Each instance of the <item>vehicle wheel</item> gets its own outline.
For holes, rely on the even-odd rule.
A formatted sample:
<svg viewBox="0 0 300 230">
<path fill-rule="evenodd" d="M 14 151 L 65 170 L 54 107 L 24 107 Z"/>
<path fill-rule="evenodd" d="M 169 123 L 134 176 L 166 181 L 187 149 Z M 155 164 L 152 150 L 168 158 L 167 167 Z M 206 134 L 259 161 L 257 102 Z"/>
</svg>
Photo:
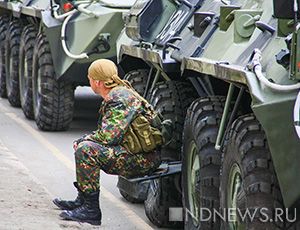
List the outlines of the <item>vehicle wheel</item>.
<svg viewBox="0 0 300 230">
<path fill-rule="evenodd" d="M 170 81 L 165 83 L 158 83 L 151 95 L 150 101 L 154 108 L 162 114 L 165 119 L 171 119 L 174 123 L 175 130 L 174 133 L 174 137 L 171 143 L 161 149 L 161 157 L 163 161 L 174 161 L 182 159 L 180 152 L 182 141 L 182 131 L 187 108 L 197 96 L 196 92 L 193 89 L 192 85 L 186 82 Z M 181 191 L 180 184 L 180 177 L 172 177 L 169 177 L 155 180 L 150 183 L 150 187 L 148 191 L 148 196 L 145 202 L 145 212 L 151 222 L 160 227 L 176 227 L 183 228 L 183 222 L 169 221 L 169 207 L 182 207 Z"/>
<path fill-rule="evenodd" d="M 124 197 L 128 202 L 133 203 L 142 203 L 145 201 L 142 199 L 137 199 L 131 196 L 124 191 L 119 189 L 119 191 L 123 198 Z"/>
<path fill-rule="evenodd" d="M 20 40 L 22 29 L 22 25 L 20 20 L 19 19 L 15 19 L 10 22 L 7 32 L 5 43 L 5 58 L 6 80 L 6 87 L 8 100 L 11 105 L 15 107 L 19 107 L 20 105 L 19 79 L 18 71 L 19 67 L 19 54 Z"/>
<path fill-rule="evenodd" d="M 139 70 L 135 70 L 131 71 L 124 76 L 124 80 L 125 80 L 129 81 L 135 90 L 136 90 L 142 97 L 144 93 L 146 88 L 148 76 L 149 74 L 149 70 L 147 69 L 137 69 Z"/>
<path fill-rule="evenodd" d="M 179 175 L 173 176 L 157 179 L 150 181 L 149 189 L 147 198 L 144 203 L 146 215 L 151 222 L 158 227 L 174 228 L 178 228 L 183 229 L 183 224 L 182 220 L 174 221 L 169 220 L 169 208 L 182 208 L 181 198 L 181 194 L 175 186 L 174 181 L 179 181 Z"/>
<path fill-rule="evenodd" d="M 183 133 L 182 162 L 182 176 L 183 206 L 185 215 L 185 228 L 190 230 L 195 229 L 220 229 L 220 223 L 218 220 L 214 223 L 213 219 L 206 220 L 207 216 L 207 212 L 203 212 L 200 210 L 219 210 L 219 177 L 221 161 L 221 152 L 215 149 L 215 145 L 219 127 L 222 116 L 225 101 L 224 97 L 214 96 L 216 97 L 199 98 L 192 103 L 187 112 Z"/>
<path fill-rule="evenodd" d="M 33 105 L 32 92 L 32 67 L 33 51 L 37 35 L 37 30 L 35 26 L 31 24 L 25 26 L 22 33 L 19 54 L 19 78 L 20 96 L 21 106 L 25 116 L 29 119 L 34 119 Z"/>
<path fill-rule="evenodd" d="M 139 70 L 134 70 L 129 72 L 124 76 L 124 80 L 125 80 L 129 81 L 134 89 L 135 89 L 142 97 L 144 93 L 146 88 L 147 80 L 149 74 L 149 70 L 147 69 L 137 69 Z M 133 203 L 143 203 L 144 201 L 144 199 L 137 199 L 131 196 L 124 191 L 120 189 L 119 190 L 120 193 L 128 202 Z M 145 186 L 141 184 L 140 186 L 140 190 L 144 188 L 145 188 Z M 120 182 L 120 178 L 119 176 L 119 180 Z"/>
<path fill-rule="evenodd" d="M 221 210 L 230 210 L 227 208 L 236 208 L 237 211 L 232 213 L 230 220 L 222 221 L 223 229 L 284 229 L 284 223 L 277 220 L 272 219 L 276 208 L 283 208 L 283 202 L 280 189 L 278 183 L 266 137 L 261 125 L 256 119 L 254 115 L 250 114 L 239 117 L 232 125 L 229 135 L 228 143 L 223 155 L 220 181 L 220 202 Z M 253 218 L 242 218 L 246 210 L 249 211 Z M 263 220 L 271 220 L 269 221 L 261 221 Z"/>
<path fill-rule="evenodd" d="M 190 83 L 186 82 L 172 81 L 168 81 L 170 82 L 158 83 L 151 94 L 150 103 L 154 106 L 155 110 L 160 112 L 163 115 L 164 119 L 172 119 L 174 126 L 174 135 L 173 139 L 169 145 L 162 148 L 161 151 L 161 156 L 163 161 L 175 161 L 181 159 L 182 133 L 186 112 L 188 108 L 194 99 L 197 98 L 197 94 L 193 87 Z"/>
<path fill-rule="evenodd" d="M 74 103 L 74 90 L 72 84 L 63 80 L 57 80 L 55 75 L 52 58 L 48 41 L 43 33 L 39 33 L 34 49 L 33 64 L 33 76 L 32 80 L 33 94 L 33 106 L 36 123 L 39 129 L 47 131 L 55 131 L 66 130 L 69 126 L 72 120 Z"/>
<path fill-rule="evenodd" d="M 4 56 L 5 50 L 5 41 L 7 30 L 9 23 L 9 16 L 7 15 L 4 15 L 0 16 L 0 96 L 3 98 L 7 97 L 6 84 L 6 80 L 5 61 L 5 54 Z"/>
</svg>

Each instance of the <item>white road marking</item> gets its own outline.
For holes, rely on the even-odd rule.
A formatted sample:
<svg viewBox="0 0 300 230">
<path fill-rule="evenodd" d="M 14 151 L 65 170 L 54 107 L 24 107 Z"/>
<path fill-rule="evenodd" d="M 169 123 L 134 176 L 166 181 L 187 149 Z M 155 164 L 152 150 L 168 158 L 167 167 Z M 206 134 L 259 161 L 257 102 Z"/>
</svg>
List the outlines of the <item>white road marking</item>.
<svg viewBox="0 0 300 230">
<path fill-rule="evenodd" d="M 7 111 L 7 110 L 4 106 L 0 104 L 1 109 L 7 116 L 13 120 L 29 133 L 46 148 L 61 162 L 69 169 L 73 171 L 75 171 L 75 167 L 74 163 L 70 160 L 55 146 L 51 143 L 45 138 L 36 130 L 34 129 L 15 114 Z M 125 204 L 117 199 L 115 196 L 102 186 L 101 189 L 101 193 L 103 197 L 104 198 L 108 199 L 113 205 L 120 209 L 126 216 L 130 222 L 134 224 L 137 228 L 138 229 L 149 230 L 154 229 L 140 217 Z"/>
</svg>

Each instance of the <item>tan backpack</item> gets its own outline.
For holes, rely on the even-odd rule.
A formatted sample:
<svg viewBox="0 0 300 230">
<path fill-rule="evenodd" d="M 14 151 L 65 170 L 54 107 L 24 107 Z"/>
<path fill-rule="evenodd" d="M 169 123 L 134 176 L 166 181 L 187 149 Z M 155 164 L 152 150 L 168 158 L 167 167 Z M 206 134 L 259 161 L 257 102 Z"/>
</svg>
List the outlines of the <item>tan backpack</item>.
<svg viewBox="0 0 300 230">
<path fill-rule="evenodd" d="M 128 128 L 128 129 L 124 136 L 122 144 L 127 150 L 128 151 L 134 154 L 145 152 L 145 153 L 153 151 L 164 143 L 162 132 L 157 128 L 153 127 L 145 116 L 141 114 L 139 114 L 132 122 Z"/>
<path fill-rule="evenodd" d="M 166 145 L 171 142 L 173 129 L 172 122 L 171 120 L 163 120 L 162 116 L 157 112 L 153 108 L 149 103 L 134 90 L 129 83 L 129 88 L 132 92 L 142 103 L 149 114 L 151 114 L 151 118 L 149 119 L 142 114 L 138 114 L 134 120 L 132 121 L 127 130 L 122 141 L 121 145 L 126 148 L 126 150 L 134 154 L 141 153 L 146 153 L 151 152 L 161 146 Z"/>
</svg>

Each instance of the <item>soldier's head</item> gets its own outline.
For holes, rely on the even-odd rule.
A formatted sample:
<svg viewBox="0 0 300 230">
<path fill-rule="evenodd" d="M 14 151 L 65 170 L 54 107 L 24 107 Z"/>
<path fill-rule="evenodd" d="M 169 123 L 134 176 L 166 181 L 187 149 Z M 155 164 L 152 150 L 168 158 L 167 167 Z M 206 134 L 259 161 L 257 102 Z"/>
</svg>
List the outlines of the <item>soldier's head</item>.
<svg viewBox="0 0 300 230">
<path fill-rule="evenodd" d="M 118 73 L 117 66 L 112 61 L 105 59 L 101 59 L 94 61 L 90 66 L 88 70 L 88 77 L 90 82 L 91 88 L 92 88 L 94 92 L 98 94 L 104 98 L 108 94 L 111 89 L 122 83 L 122 80 L 118 77 Z"/>
</svg>

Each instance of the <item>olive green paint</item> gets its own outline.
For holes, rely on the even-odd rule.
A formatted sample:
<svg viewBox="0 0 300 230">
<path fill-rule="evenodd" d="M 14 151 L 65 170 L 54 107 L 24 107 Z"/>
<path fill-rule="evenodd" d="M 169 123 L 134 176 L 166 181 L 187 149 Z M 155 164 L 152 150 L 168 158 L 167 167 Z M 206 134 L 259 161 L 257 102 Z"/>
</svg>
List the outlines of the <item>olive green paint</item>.
<svg viewBox="0 0 300 230">
<path fill-rule="evenodd" d="M 256 10 L 244 10 L 240 9 L 242 10 L 235 10 L 234 13 L 234 42 L 237 43 L 246 42 L 251 36 L 256 28 L 255 23 L 260 20 L 261 15 L 262 11 Z"/>
<path fill-rule="evenodd" d="M 148 62 L 159 64 L 160 67 L 162 67 L 162 60 L 160 55 L 159 52 L 138 47 L 135 46 L 121 45 L 119 55 L 121 58 L 121 60 L 124 55 L 128 55 L 130 56 L 139 58 L 145 61 L 150 61 Z"/>
<path fill-rule="evenodd" d="M 63 75 L 71 66 L 74 62 L 81 63 L 89 63 L 94 60 L 100 58 L 116 58 L 116 41 L 123 27 L 122 14 L 120 11 L 99 6 L 95 12 L 101 12 L 101 16 L 97 17 L 91 17 L 81 14 L 69 22 L 67 26 L 66 37 L 66 43 L 71 53 L 78 54 L 91 51 L 99 44 L 99 36 L 104 33 L 110 35 L 108 40 L 111 48 L 108 52 L 94 55 L 87 59 L 75 60 L 66 56 L 61 46 L 60 35 L 61 25 L 48 27 L 46 23 L 44 30 L 50 44 L 51 51 L 53 58 L 56 75 L 58 77 Z"/>
<path fill-rule="evenodd" d="M 299 152 L 300 146 L 300 141 L 296 133 L 293 120 L 293 108 L 295 101 L 297 92 L 285 93 L 279 93 L 266 88 L 259 83 L 254 73 L 237 66 L 220 64 L 203 58 L 193 59 L 188 58 L 182 63 L 183 68 L 196 71 L 210 75 L 226 81 L 241 84 L 246 84 L 252 97 L 252 107 L 253 111 L 265 130 L 270 148 L 275 168 L 286 207 L 290 207 L 296 200 L 300 198 L 300 182 L 298 178 L 300 174 L 300 166 L 299 168 L 300 156 Z M 285 77 L 289 77 L 287 73 Z"/>
<path fill-rule="evenodd" d="M 233 21 L 234 19 L 234 11 L 240 9 L 240 7 L 238 6 L 234 6 L 228 5 L 230 6 L 225 5 L 227 6 L 221 6 L 220 9 L 220 30 L 222 31 L 226 31 Z"/>
<path fill-rule="evenodd" d="M 11 12 L 16 17 L 23 16 L 35 18 L 41 18 L 40 23 L 50 44 L 50 48 L 54 66 L 56 78 L 66 77 L 79 79 L 83 77 L 69 76 L 71 74 L 84 74 L 86 71 L 86 66 L 94 60 L 100 58 L 107 58 L 116 60 L 117 54 L 116 44 L 122 29 L 124 28 L 123 15 L 129 11 L 128 7 L 124 8 L 117 8 L 107 7 L 98 2 L 94 2 L 86 8 L 94 12 L 98 17 L 89 16 L 83 13 L 75 13 L 74 15 L 67 25 L 66 30 L 66 43 L 70 52 L 74 54 L 88 53 L 93 51 L 97 48 L 101 48 L 100 43 L 102 40 L 106 40 L 111 48 L 107 51 L 102 53 L 95 53 L 84 59 L 73 59 L 67 56 L 64 51 L 61 44 L 61 28 L 64 20 L 57 20 L 53 18 L 49 9 L 49 1 L 34 0 L 29 2 L 0 2 L 0 12 Z M 24 5 L 29 4 L 28 7 Z"/>
<path fill-rule="evenodd" d="M 291 61 L 290 77 L 293 79 L 300 80 L 300 51 L 299 53 L 300 47 L 300 30 L 299 25 L 297 29 L 293 34 L 291 49 L 291 54 L 290 63 Z"/>
<path fill-rule="evenodd" d="M 274 91 L 261 84 L 257 79 L 254 73 L 247 69 L 247 65 L 252 53 L 255 48 L 259 48 L 262 52 L 262 61 L 263 72 L 267 78 L 272 79 L 275 83 L 288 85 L 296 83 L 289 78 L 289 72 L 282 66 L 277 63 L 275 57 L 281 50 L 286 48 L 286 44 L 282 35 L 288 32 L 290 25 L 288 21 L 280 21 L 280 26 L 277 21 L 273 16 L 273 0 L 237 0 L 232 8 L 229 6 L 224 6 L 221 15 L 221 19 L 220 26 L 208 41 L 200 58 L 191 58 L 187 57 L 183 59 L 181 67 L 182 71 L 187 70 L 192 70 L 199 73 L 198 78 L 206 74 L 236 85 L 236 86 L 243 85 L 247 87 L 252 99 L 252 107 L 253 111 L 265 130 L 270 148 L 275 168 L 286 207 L 290 207 L 296 201 L 300 198 L 300 182 L 298 178 L 300 174 L 300 169 L 299 165 L 300 159 L 300 141 L 296 134 L 293 122 L 293 106 L 295 102 L 297 91 L 285 93 Z M 141 59 L 151 63 L 155 63 L 158 69 L 164 71 L 160 53 L 157 49 L 148 49 L 122 45 L 120 53 L 121 57 L 127 55 Z M 259 21 L 269 26 L 275 28 L 282 28 L 273 34 L 267 31 L 264 34 L 254 23 Z M 204 6 L 217 3 L 205 1 Z"/>
<path fill-rule="evenodd" d="M 278 19 L 277 35 L 280 36 L 284 37 L 288 35 L 293 32 L 294 28 L 294 20 L 288 19 Z"/>
</svg>

